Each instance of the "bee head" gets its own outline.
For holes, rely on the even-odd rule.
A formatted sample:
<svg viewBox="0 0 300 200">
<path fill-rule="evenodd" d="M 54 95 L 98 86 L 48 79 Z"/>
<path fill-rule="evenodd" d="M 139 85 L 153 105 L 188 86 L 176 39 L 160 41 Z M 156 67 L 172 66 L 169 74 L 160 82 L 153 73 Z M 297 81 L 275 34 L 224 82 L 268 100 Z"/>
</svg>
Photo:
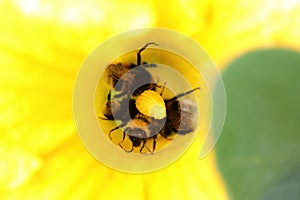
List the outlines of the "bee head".
<svg viewBox="0 0 300 200">
<path fill-rule="evenodd" d="M 137 147 L 141 145 L 141 138 L 140 138 L 133 136 L 129 135 L 129 139 L 131 140 L 133 147 Z"/>
</svg>

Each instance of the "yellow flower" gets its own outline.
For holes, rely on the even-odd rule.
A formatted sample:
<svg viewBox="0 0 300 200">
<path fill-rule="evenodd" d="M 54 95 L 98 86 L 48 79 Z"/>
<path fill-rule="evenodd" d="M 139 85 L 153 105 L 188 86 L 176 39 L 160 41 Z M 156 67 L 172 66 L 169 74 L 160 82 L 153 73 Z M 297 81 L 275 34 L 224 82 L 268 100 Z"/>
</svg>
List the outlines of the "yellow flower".
<svg viewBox="0 0 300 200">
<path fill-rule="evenodd" d="M 190 36 L 202 44 L 220 67 L 237 55 L 249 49 L 264 46 L 285 46 L 299 49 L 300 21 L 300 3 L 296 1 L 248 1 L 244 0 L 218 1 L 177 0 L 173 1 L 141 1 L 133 0 L 124 2 L 119 0 L 109 1 L 67 1 L 18 0 L 10 1 L 0 0 L 0 45 L 1 49 L 0 56 L 0 81 L 1 85 L 0 102 L 0 199 L 219 199 L 229 199 L 216 165 L 214 151 L 201 161 L 197 157 L 201 146 L 192 145 L 183 157 L 167 168 L 149 174 L 135 175 L 118 172 L 104 166 L 96 161 L 84 148 L 78 138 L 72 116 L 72 92 L 76 74 L 84 58 L 101 42 L 113 35 L 130 29 L 155 26 L 171 28 Z M 204 136 L 198 136 L 195 144 L 201 144 Z"/>
</svg>

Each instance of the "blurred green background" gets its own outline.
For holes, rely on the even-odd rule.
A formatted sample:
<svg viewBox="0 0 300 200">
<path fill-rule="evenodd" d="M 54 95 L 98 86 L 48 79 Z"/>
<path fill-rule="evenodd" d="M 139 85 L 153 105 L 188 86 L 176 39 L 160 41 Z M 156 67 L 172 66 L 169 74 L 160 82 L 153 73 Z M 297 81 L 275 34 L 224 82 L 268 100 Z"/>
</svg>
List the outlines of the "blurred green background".
<svg viewBox="0 0 300 200">
<path fill-rule="evenodd" d="M 286 49 L 267 49 L 250 52 L 244 55 L 229 64 L 223 74 L 224 81 L 227 93 L 227 116 L 223 131 L 216 147 L 219 166 L 224 176 L 233 199 L 300 199 L 300 161 L 299 157 L 300 151 L 300 83 L 299 79 L 300 67 L 300 54 Z"/>
</svg>

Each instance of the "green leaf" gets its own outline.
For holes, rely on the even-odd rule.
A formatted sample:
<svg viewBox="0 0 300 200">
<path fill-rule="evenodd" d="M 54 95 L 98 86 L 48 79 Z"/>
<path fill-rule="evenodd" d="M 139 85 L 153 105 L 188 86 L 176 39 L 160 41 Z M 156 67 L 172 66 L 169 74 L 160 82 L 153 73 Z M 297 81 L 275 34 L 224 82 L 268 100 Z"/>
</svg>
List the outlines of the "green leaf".
<svg viewBox="0 0 300 200">
<path fill-rule="evenodd" d="M 300 77 L 300 54 L 289 50 L 279 49 L 270 49 L 268 50 L 260 50 L 248 53 L 236 60 L 228 66 L 222 75 L 226 90 L 227 100 L 227 111 L 225 125 L 216 147 L 218 165 L 227 185 L 230 195 L 234 200 L 279 199 L 300 199 Z"/>
</svg>

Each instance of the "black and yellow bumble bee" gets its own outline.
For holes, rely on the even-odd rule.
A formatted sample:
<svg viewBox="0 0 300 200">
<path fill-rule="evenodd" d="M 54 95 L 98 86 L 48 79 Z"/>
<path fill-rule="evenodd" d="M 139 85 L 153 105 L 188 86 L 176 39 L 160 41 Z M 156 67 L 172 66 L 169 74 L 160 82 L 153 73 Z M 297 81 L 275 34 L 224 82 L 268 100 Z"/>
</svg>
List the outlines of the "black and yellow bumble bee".
<svg viewBox="0 0 300 200">
<path fill-rule="evenodd" d="M 141 63 L 141 53 L 150 45 L 154 45 L 158 46 L 158 44 L 152 42 L 148 43 L 138 51 L 137 56 L 137 64 L 130 63 L 120 63 L 112 64 L 108 65 L 106 70 L 107 74 L 107 81 L 110 86 L 115 92 L 120 92 L 113 97 L 120 97 L 128 94 L 133 95 L 137 95 L 143 91 L 152 87 L 153 87 L 152 83 L 154 82 L 153 78 L 150 73 L 145 69 L 148 67 L 156 67 L 156 64 L 148 64 L 145 62 Z M 135 90 L 136 85 L 137 86 L 143 86 L 138 89 L 140 90 Z M 143 83 L 150 83 L 144 86 Z M 126 74 L 126 76 L 123 75 Z"/>
<path fill-rule="evenodd" d="M 119 142 L 119 146 L 126 152 L 132 152 L 135 148 L 140 147 L 139 151 L 142 153 L 145 147 L 149 153 L 154 153 L 158 134 L 167 139 L 174 134 L 187 134 L 196 130 L 197 107 L 194 102 L 187 100 L 178 100 L 181 98 L 201 88 L 198 87 L 193 89 L 179 94 L 171 98 L 164 99 L 163 94 L 166 83 L 162 85 L 155 83 L 151 74 L 146 67 L 158 67 L 154 64 L 149 64 L 145 63 L 141 64 L 141 52 L 146 49 L 148 45 L 158 45 L 152 42 L 147 44 L 138 51 L 137 56 L 137 64 L 128 64 L 120 63 L 107 65 L 107 81 L 111 89 L 107 95 L 107 99 L 104 105 L 103 112 L 104 117 L 99 118 L 109 120 L 116 120 L 120 121 L 119 125 L 109 131 L 109 136 L 112 141 L 112 132 L 122 127 L 123 134 L 122 141 Z M 131 149 L 126 149 L 121 145 L 127 136 L 132 144 Z M 152 150 L 145 143 L 152 139 Z M 157 92 L 157 88 L 161 88 L 161 92 Z"/>
</svg>

